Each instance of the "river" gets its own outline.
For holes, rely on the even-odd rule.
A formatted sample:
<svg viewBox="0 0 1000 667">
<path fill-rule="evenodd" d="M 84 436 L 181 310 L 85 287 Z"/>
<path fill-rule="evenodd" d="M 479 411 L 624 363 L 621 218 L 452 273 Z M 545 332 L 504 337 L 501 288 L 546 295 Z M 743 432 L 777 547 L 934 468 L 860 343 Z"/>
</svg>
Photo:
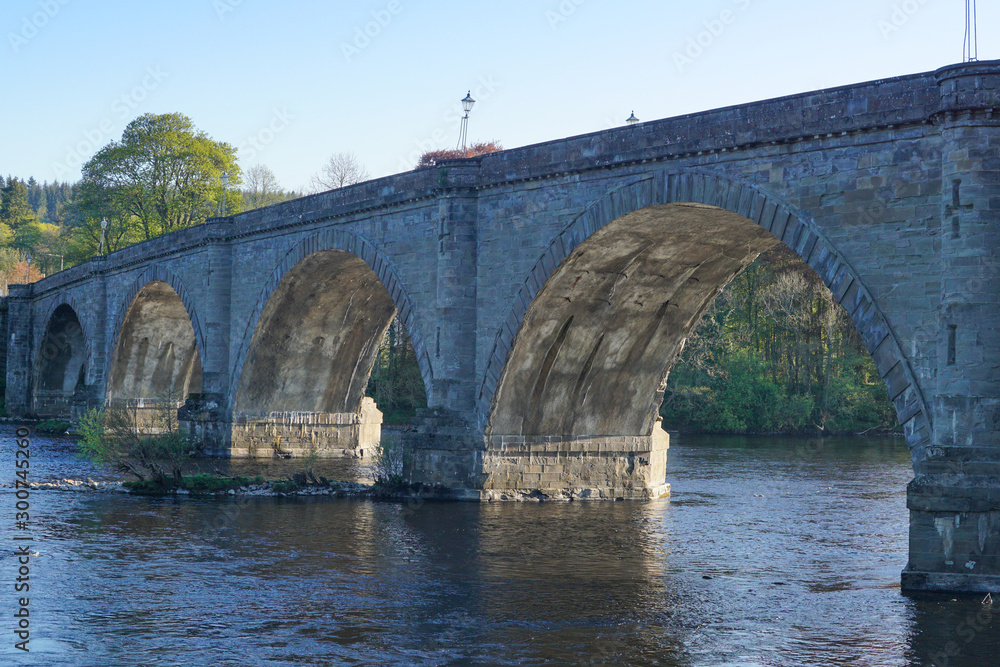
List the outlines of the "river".
<svg viewBox="0 0 1000 667">
<path fill-rule="evenodd" d="M 906 485 L 913 472 L 902 440 L 674 437 L 668 465 L 671 499 L 648 503 L 532 503 L 524 504 L 380 503 L 322 498 L 148 498 L 90 492 L 35 491 L 31 493 L 30 654 L 15 650 L 16 564 L 13 489 L 4 487 L 3 629 L 0 664 L 61 665 L 521 665 L 566 664 L 805 667 L 810 665 L 927 666 L 993 665 L 1000 653 L 1000 606 L 948 595 L 915 599 L 901 595 L 898 581 L 907 553 Z M 110 474 L 77 457 L 71 440 L 32 435 L 31 479 L 110 479 Z M 286 474 L 301 462 L 232 463 L 233 471 Z M 14 481 L 14 428 L 3 426 L 3 483 Z M 327 476 L 354 474 L 347 463 L 328 463 Z"/>
</svg>

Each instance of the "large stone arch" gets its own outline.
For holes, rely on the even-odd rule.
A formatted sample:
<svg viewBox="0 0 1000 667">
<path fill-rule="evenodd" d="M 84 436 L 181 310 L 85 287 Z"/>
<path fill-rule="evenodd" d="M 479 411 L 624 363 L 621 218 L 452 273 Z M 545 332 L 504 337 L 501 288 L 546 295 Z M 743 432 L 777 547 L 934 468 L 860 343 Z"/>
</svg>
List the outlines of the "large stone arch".
<svg viewBox="0 0 1000 667">
<path fill-rule="evenodd" d="M 32 412 L 38 416 L 65 418 L 72 416 L 72 399 L 80 385 L 86 386 L 88 374 L 92 372 L 92 351 L 86 325 L 79 315 L 83 312 L 76 300 L 71 295 L 60 294 L 45 308 L 44 325 L 37 335 L 34 347 L 35 371 L 34 375 L 35 381 L 32 392 Z"/>
<path fill-rule="evenodd" d="M 150 283 L 156 281 L 166 283 L 179 298 L 186 312 L 194 333 L 194 339 L 201 359 L 207 359 L 207 346 L 194 300 L 186 286 L 179 276 L 162 264 L 152 264 L 141 272 L 129 285 L 126 291 L 119 296 L 111 324 L 113 335 L 109 339 L 108 359 L 112 359 L 118 344 L 124 321 L 138 294 Z"/>
<path fill-rule="evenodd" d="M 680 173 L 657 172 L 640 177 L 617 188 L 585 209 L 555 237 L 522 284 L 495 341 L 478 394 L 478 418 L 489 436 L 507 435 L 504 429 L 519 425 L 504 417 L 500 397 L 504 384 L 512 380 L 511 362 L 518 353 L 516 346 L 542 343 L 549 356 L 557 356 L 571 321 L 549 332 L 546 340 L 529 340 L 523 326 L 537 297 L 551 284 L 579 247 L 606 227 L 629 216 L 662 215 L 686 205 L 691 213 L 702 207 L 701 221 L 723 216 L 753 222 L 761 231 L 750 236 L 784 243 L 813 268 L 850 315 L 888 388 L 915 459 L 921 460 L 930 435 L 930 413 L 908 361 L 887 320 L 857 272 L 809 218 L 763 188 L 713 173 L 692 172 Z M 725 284 L 756 255 L 751 247 L 746 255 L 719 269 L 731 272 L 711 294 L 698 294 L 698 303 L 688 304 L 691 326 Z M 546 358 L 533 362 L 542 367 L 533 386 L 527 377 L 511 386 L 523 395 L 546 385 L 555 360 Z M 661 394 L 665 375 L 683 344 L 683 335 L 667 356 L 658 386 Z M 554 425 L 526 416 L 528 430 L 552 430 Z M 644 415 L 642 429 L 653 429 L 653 414 Z M 590 368 L 585 365 L 575 388 L 578 390 Z M 601 342 L 597 342 L 585 364 L 591 364 Z M 641 432 L 598 435 L 649 435 Z M 519 435 L 540 436 L 523 430 Z M 654 335 L 655 325 L 651 325 L 649 336 Z"/>
<path fill-rule="evenodd" d="M 105 386 L 105 401 L 110 403 L 123 400 L 142 400 L 154 407 L 167 398 L 179 406 L 192 393 L 200 393 L 206 346 L 193 302 L 182 281 L 166 267 L 154 265 L 144 270 L 130 285 L 120 299 L 113 318 L 115 336 L 108 357 L 110 361 Z"/>
<path fill-rule="evenodd" d="M 230 378 L 229 406 L 236 408 L 238 394 L 251 344 L 259 326 L 266 307 L 286 276 L 310 257 L 322 253 L 340 252 L 358 258 L 372 271 L 388 294 L 399 318 L 407 330 L 414 348 L 424 385 L 429 393 L 433 375 L 430 359 L 426 351 L 422 336 L 417 324 L 414 306 L 395 266 L 372 242 L 347 230 L 336 229 L 323 231 L 306 238 L 289 250 L 274 269 L 264 286 L 247 320 Z"/>
</svg>

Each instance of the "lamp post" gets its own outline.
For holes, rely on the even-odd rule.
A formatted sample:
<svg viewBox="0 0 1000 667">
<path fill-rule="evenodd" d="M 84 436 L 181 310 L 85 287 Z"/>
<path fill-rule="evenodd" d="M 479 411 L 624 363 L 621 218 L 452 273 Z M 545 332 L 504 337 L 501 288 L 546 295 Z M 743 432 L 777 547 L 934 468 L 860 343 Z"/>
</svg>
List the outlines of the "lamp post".
<svg viewBox="0 0 1000 667">
<path fill-rule="evenodd" d="M 626 121 L 627 125 L 632 126 L 637 124 L 641 121 L 635 116 L 634 111 L 633 111 L 630 116 Z"/>
<path fill-rule="evenodd" d="M 25 284 L 30 284 L 30 274 L 32 257 L 29 254 L 26 258 L 26 277 Z"/>
<path fill-rule="evenodd" d="M 100 250 L 100 255 L 105 255 L 105 239 L 106 231 L 108 224 L 107 218 L 102 218 L 100 225 L 101 227 Z"/>
<path fill-rule="evenodd" d="M 64 270 L 64 255 L 59 254 L 47 253 L 43 253 L 47 256 L 54 257 L 59 257 L 60 259 L 60 271 Z"/>
<path fill-rule="evenodd" d="M 977 25 L 977 18 L 976 0 L 966 0 L 965 5 L 965 35 L 963 45 L 963 62 L 978 62 Z"/>
<path fill-rule="evenodd" d="M 467 134 L 469 114 L 475 103 L 475 101 L 471 96 L 471 89 L 465 98 L 461 100 L 462 106 L 464 111 L 464 115 L 461 121 L 459 144 L 458 144 L 461 149 L 464 156 L 466 150 Z"/>
<path fill-rule="evenodd" d="M 225 202 L 226 198 L 226 191 L 227 187 L 230 177 L 227 171 L 223 171 L 221 175 L 222 190 L 221 207 L 221 215 L 226 216 L 226 206 Z"/>
</svg>

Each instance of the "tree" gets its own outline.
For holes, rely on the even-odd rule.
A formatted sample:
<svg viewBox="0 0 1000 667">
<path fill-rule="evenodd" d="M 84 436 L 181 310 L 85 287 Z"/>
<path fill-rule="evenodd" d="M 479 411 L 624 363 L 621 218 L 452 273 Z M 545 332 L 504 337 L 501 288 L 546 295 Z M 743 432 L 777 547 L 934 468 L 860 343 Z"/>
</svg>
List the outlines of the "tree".
<svg viewBox="0 0 1000 667">
<path fill-rule="evenodd" d="M 444 160 L 457 159 L 463 159 L 475 157 L 504 150 L 502 144 L 495 140 L 487 142 L 480 142 L 472 145 L 465 149 L 446 149 L 434 151 L 428 151 L 423 154 L 418 161 L 416 168 L 421 168 L 433 166 L 439 162 Z"/>
<path fill-rule="evenodd" d="M 28 202 L 28 188 L 25 183 L 16 178 L 8 178 L 7 183 L 0 193 L 0 223 L 7 225 L 16 232 L 19 227 L 35 220 L 35 216 Z"/>
<path fill-rule="evenodd" d="M 8 287 L 12 284 L 22 284 L 34 282 L 44 277 L 40 272 L 37 263 L 28 263 L 25 251 L 4 247 L 0 251 L 0 295 L 4 296 L 8 295 Z"/>
<path fill-rule="evenodd" d="M 267 167 L 261 164 L 257 164 L 247 169 L 243 192 L 243 203 L 248 210 L 268 206 L 280 202 L 287 198 L 280 186 L 274 173 Z"/>
<path fill-rule="evenodd" d="M 369 178 L 369 174 L 361 161 L 355 154 L 346 152 L 340 152 L 332 154 L 319 173 L 312 177 L 312 187 L 315 192 L 320 192 L 340 188 L 362 182 Z"/>
<path fill-rule="evenodd" d="M 222 189 L 221 174 L 228 171 L 232 184 L 241 185 L 240 170 L 235 158 L 236 149 L 227 143 L 215 141 L 196 128 L 188 117 L 178 113 L 160 115 L 146 114 L 132 121 L 125 129 L 121 141 L 108 144 L 84 165 L 80 190 L 82 211 L 96 221 L 106 217 L 110 223 L 137 228 L 142 238 L 147 239 L 201 223 L 218 212 Z M 241 193 L 237 191 L 226 196 L 227 211 L 241 209 Z"/>
<path fill-rule="evenodd" d="M 60 207 L 57 220 L 63 230 L 66 245 L 65 249 L 66 263 L 70 266 L 80 263 L 100 252 L 101 229 L 100 218 L 85 210 L 79 200 L 71 200 Z M 112 209 L 114 202 L 108 202 L 106 209 L 108 225 L 105 235 L 105 252 L 111 252 L 143 240 L 142 232 L 137 226 L 128 224 L 129 217 L 121 210 Z"/>
</svg>

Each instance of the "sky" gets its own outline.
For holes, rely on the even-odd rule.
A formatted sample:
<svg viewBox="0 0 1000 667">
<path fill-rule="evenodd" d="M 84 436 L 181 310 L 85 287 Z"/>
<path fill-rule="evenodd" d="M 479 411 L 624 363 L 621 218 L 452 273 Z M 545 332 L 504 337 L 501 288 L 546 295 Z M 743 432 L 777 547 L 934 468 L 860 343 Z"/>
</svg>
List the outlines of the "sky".
<svg viewBox="0 0 1000 667">
<path fill-rule="evenodd" d="M 965 0 L 700 0 L 506 0 L 502 1 L 358 0 L 349 3 L 313 0 L 5 0 L 0 5 L 0 100 L 0 173 L 47 181 L 78 181 L 81 167 L 99 148 L 120 137 L 127 123 L 143 113 L 182 112 L 213 139 L 236 145 L 243 170 L 260 163 L 270 168 L 285 189 L 303 190 L 333 152 L 356 153 L 373 178 L 410 170 L 423 150 L 455 147 L 459 134 L 460 100 L 469 90 L 477 101 L 469 118 L 469 142 L 495 140 L 510 148 L 621 126 L 632 111 L 644 121 L 836 86 L 933 70 L 962 60 Z M 979 60 L 1000 59 L 1000 1 L 979 0 Z"/>
</svg>

